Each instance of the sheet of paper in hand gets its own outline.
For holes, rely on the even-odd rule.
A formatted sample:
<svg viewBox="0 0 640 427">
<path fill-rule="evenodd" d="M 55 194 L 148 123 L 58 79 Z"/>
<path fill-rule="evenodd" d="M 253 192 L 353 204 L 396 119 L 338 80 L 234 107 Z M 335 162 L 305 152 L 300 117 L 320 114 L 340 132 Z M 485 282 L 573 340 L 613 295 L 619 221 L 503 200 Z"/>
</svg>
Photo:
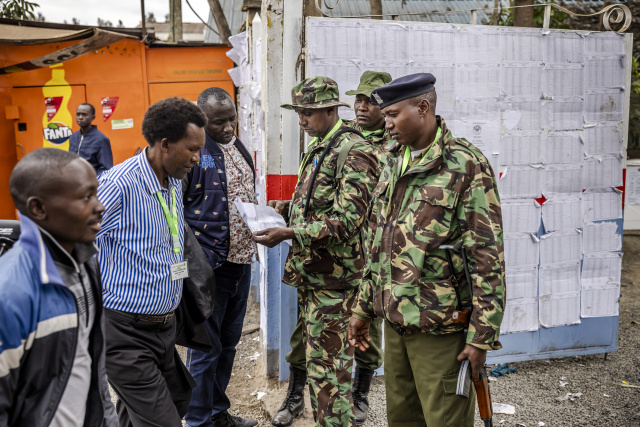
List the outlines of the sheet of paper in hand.
<svg viewBox="0 0 640 427">
<path fill-rule="evenodd" d="M 244 203 L 237 197 L 234 203 L 241 217 L 245 223 L 253 233 L 270 228 L 285 228 L 287 225 L 283 217 L 276 212 L 274 208 L 267 206 L 261 206 L 250 203 Z M 291 246 L 293 241 L 287 239 L 285 242 Z"/>
</svg>

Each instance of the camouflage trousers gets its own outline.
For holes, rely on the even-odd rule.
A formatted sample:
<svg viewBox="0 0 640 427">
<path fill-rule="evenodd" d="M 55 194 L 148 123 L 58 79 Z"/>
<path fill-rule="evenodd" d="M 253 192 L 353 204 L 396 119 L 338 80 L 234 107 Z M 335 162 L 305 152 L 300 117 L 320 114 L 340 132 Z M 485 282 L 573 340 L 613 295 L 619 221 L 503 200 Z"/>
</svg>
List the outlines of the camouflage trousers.
<svg viewBox="0 0 640 427">
<path fill-rule="evenodd" d="M 347 339 L 347 328 L 351 313 L 351 308 L 357 293 L 357 289 L 343 290 L 318 290 L 298 289 L 298 298 L 300 314 L 303 321 L 303 332 L 306 344 L 306 363 L 311 402 L 316 425 L 326 427 L 334 427 L 355 425 L 355 418 L 351 393 L 354 347 L 350 346 Z"/>
<path fill-rule="evenodd" d="M 354 358 L 355 364 L 362 369 L 371 370 L 377 370 L 382 364 L 383 360 L 382 337 L 382 332 L 383 326 L 381 317 L 377 317 L 371 322 L 369 333 L 371 340 L 369 343 L 369 348 L 363 352 L 356 348 Z M 295 329 L 290 338 L 291 351 L 286 354 L 285 359 L 291 366 L 300 370 L 306 371 L 306 353 L 305 349 L 306 345 L 303 336 L 302 328 L 303 322 L 299 316 Z"/>
</svg>

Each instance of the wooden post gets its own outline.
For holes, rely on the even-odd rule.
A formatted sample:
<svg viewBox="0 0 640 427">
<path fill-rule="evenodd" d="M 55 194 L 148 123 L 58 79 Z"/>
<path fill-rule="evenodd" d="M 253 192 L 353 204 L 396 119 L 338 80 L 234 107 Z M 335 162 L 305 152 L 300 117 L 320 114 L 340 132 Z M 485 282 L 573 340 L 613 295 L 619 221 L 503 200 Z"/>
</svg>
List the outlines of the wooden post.
<svg viewBox="0 0 640 427">
<path fill-rule="evenodd" d="M 247 12 L 247 22 L 248 24 L 252 22 L 256 14 L 260 12 L 261 4 L 261 0 L 244 0 L 241 9 L 242 11 Z"/>
<path fill-rule="evenodd" d="M 543 29 L 548 29 L 550 25 L 550 21 L 551 7 L 550 5 L 546 5 L 544 11 Z"/>
<path fill-rule="evenodd" d="M 223 10 L 220 4 L 219 0 L 208 0 L 209 5 L 214 19 L 215 20 L 222 43 L 229 44 L 229 37 L 231 37 L 231 32 Z"/>
<path fill-rule="evenodd" d="M 371 15 L 383 15 L 382 0 L 369 0 L 370 4 L 370 11 Z M 382 16 L 374 16 L 376 17 L 372 17 L 372 19 L 383 19 Z"/>
<path fill-rule="evenodd" d="M 497 25 L 500 12 L 500 0 L 494 0 L 494 8 L 493 12 L 491 16 L 491 25 Z"/>
<path fill-rule="evenodd" d="M 303 0 L 303 13 L 304 17 L 311 16 L 322 16 L 322 15 L 321 11 L 319 11 L 316 4 L 316 0 Z"/>
<path fill-rule="evenodd" d="M 182 40 L 183 36 L 182 27 L 182 5 L 181 0 L 170 0 L 170 28 L 169 41 L 176 43 Z"/>
<path fill-rule="evenodd" d="M 533 21 L 534 7 L 517 7 L 520 6 L 534 6 L 534 0 L 515 0 L 514 19 L 514 26 L 519 27 L 533 27 Z"/>
<path fill-rule="evenodd" d="M 142 33 L 142 40 L 145 40 L 146 36 L 146 22 L 145 9 L 145 5 L 144 0 L 141 0 L 141 13 L 142 19 L 141 23 Z"/>
</svg>

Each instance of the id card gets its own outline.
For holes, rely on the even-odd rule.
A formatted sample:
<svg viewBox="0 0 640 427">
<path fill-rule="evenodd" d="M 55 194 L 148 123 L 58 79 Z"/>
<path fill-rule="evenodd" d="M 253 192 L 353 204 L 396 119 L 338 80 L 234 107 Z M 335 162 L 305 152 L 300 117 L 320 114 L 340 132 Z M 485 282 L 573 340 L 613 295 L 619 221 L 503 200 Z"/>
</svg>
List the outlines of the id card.
<svg viewBox="0 0 640 427">
<path fill-rule="evenodd" d="M 171 280 L 174 281 L 190 277 L 189 276 L 188 265 L 188 260 L 171 265 Z"/>
</svg>

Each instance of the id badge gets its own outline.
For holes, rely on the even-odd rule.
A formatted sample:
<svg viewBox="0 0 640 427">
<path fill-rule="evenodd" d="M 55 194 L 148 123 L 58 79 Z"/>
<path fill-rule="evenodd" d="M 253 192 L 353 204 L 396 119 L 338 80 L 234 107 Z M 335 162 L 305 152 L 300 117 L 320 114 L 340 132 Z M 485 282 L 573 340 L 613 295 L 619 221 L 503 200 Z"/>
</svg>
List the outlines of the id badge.
<svg viewBox="0 0 640 427">
<path fill-rule="evenodd" d="M 188 264 L 188 260 L 171 265 L 171 280 L 174 281 L 187 278 L 189 277 Z"/>
</svg>

